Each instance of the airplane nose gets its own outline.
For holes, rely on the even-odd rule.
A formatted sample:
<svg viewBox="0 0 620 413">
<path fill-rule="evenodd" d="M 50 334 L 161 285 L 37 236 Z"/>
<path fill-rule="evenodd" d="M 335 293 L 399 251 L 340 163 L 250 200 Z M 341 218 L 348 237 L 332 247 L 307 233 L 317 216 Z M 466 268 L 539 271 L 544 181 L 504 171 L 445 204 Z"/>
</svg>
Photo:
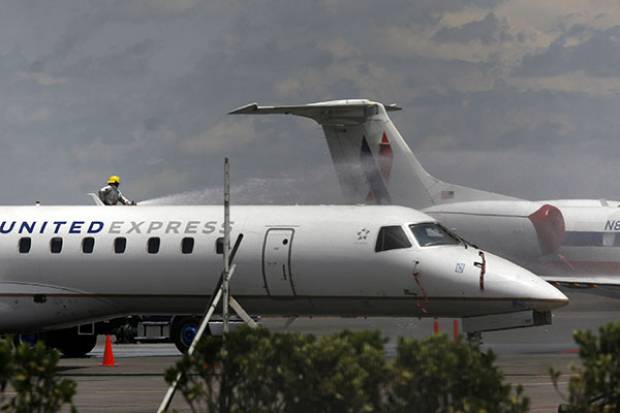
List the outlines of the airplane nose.
<svg viewBox="0 0 620 413">
<path fill-rule="evenodd" d="M 515 308 L 532 309 L 539 311 L 547 311 L 561 307 L 568 304 L 569 300 L 562 292 L 544 280 L 533 273 L 507 260 L 489 253 L 485 253 L 486 264 L 485 285 L 485 293 L 491 295 L 500 297 L 507 297 L 511 299 Z"/>
</svg>

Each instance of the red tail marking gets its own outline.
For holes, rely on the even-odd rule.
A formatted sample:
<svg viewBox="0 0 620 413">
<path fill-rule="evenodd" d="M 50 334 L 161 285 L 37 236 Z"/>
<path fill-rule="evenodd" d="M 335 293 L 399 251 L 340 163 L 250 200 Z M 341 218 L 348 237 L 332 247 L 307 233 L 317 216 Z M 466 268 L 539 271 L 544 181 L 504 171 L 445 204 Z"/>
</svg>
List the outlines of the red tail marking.
<svg viewBox="0 0 620 413">
<path fill-rule="evenodd" d="M 379 155 L 378 159 L 381 173 L 382 176 L 386 182 L 388 181 L 391 173 L 393 162 L 393 152 L 386 132 L 383 132 L 383 134 L 379 144 Z"/>
<path fill-rule="evenodd" d="M 390 146 L 390 143 L 386 133 L 384 131 L 381 139 L 380 144 L 381 146 L 385 145 Z"/>
</svg>

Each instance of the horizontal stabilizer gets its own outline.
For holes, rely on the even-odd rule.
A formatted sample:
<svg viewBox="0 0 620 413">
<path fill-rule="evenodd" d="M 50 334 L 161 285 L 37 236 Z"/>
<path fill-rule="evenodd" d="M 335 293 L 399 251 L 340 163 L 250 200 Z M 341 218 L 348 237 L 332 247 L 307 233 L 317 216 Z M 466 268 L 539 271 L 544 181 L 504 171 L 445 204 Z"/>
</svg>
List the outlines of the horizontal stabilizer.
<svg viewBox="0 0 620 413">
<path fill-rule="evenodd" d="M 329 124 L 359 124 L 365 122 L 368 117 L 376 114 L 377 108 L 377 103 L 364 99 L 349 99 L 345 100 L 341 100 L 313 103 L 302 105 L 260 105 L 253 103 L 240 107 L 230 112 L 231 115 L 246 114 L 288 114 L 310 118 L 315 120 L 322 125 Z M 386 111 L 397 111 L 402 109 L 395 104 L 384 105 Z"/>
</svg>

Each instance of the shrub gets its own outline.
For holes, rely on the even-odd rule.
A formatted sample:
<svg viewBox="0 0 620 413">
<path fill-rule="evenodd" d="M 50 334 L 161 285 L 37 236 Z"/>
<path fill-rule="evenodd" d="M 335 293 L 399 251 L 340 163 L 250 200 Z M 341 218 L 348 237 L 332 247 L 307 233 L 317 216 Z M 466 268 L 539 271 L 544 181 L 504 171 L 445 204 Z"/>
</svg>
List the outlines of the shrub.
<svg viewBox="0 0 620 413">
<path fill-rule="evenodd" d="M 387 400 L 387 411 L 396 412 L 464 412 L 513 413 L 529 411 L 529 400 L 523 396 L 522 386 L 517 386 L 513 393 L 511 385 L 503 383 L 503 374 L 494 366 L 495 356 L 491 351 L 482 352 L 478 346 L 463 342 L 452 342 L 444 335 L 431 337 L 423 341 L 401 338 L 398 343 L 397 354 L 393 369 L 394 378 Z"/>
<path fill-rule="evenodd" d="M 170 384 L 179 372 L 183 372 L 179 385 L 179 390 L 193 411 L 246 412 L 364 412 L 381 411 L 381 387 L 387 375 L 383 348 L 384 340 L 379 333 L 345 333 L 317 338 L 311 335 L 295 334 L 274 334 L 264 329 L 242 328 L 226 336 L 225 342 L 216 337 L 209 337 L 202 341 L 192 357 L 186 356 L 174 367 L 168 370 L 165 378 Z"/>
<path fill-rule="evenodd" d="M 598 336 L 589 331 L 577 331 L 574 335 L 575 340 L 579 347 L 579 355 L 582 367 L 572 366 L 568 388 L 569 392 L 568 404 L 562 406 L 560 411 L 570 413 L 591 413 L 616 412 L 620 410 L 620 320 L 600 327 Z M 557 381 L 560 375 L 552 370 L 552 378 L 557 387 Z"/>
<path fill-rule="evenodd" d="M 481 353 L 478 347 L 463 343 L 453 343 L 444 336 L 431 338 L 422 342 L 406 339 L 399 340 L 397 358 L 392 362 L 387 361 L 384 352 L 385 339 L 377 332 L 345 332 L 331 336 L 316 337 L 312 335 L 272 333 L 262 328 L 254 330 L 243 328 L 229 334 L 224 339 L 209 336 L 201 342 L 193 356 L 185 356 L 172 368 L 167 371 L 166 380 L 170 383 L 182 372 L 179 390 L 193 411 L 227 412 L 352 412 L 459 412 L 518 413 L 527 411 L 529 402 L 523 395 L 519 386 L 514 393 L 510 385 L 503 384 L 503 376 L 493 364 L 494 356 L 491 352 Z"/>
<path fill-rule="evenodd" d="M 41 341 L 32 347 L 25 344 L 15 346 L 8 340 L 0 340 L 0 388 L 2 392 L 1 401 L 2 406 L 0 410 L 7 412 L 26 413 L 49 413 L 58 411 L 67 403 L 72 412 L 76 411 L 73 405 L 72 400 L 76 390 L 76 384 L 72 380 L 58 378 L 57 373 L 57 365 L 59 358 L 59 353 L 55 350 L 48 349 Z M 15 394 L 11 398 L 6 395 L 7 388 L 13 390 Z"/>
</svg>

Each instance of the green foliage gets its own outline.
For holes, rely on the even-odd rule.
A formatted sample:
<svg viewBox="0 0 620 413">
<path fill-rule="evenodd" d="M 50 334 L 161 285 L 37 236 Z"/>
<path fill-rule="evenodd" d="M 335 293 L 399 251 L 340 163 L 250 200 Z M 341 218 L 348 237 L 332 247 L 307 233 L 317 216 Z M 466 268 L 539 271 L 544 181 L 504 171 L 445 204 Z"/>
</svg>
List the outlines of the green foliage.
<svg viewBox="0 0 620 413">
<path fill-rule="evenodd" d="M 11 376 L 12 366 L 12 345 L 9 341 L 5 339 L 6 340 L 0 340 L 0 407 L 5 405 L 6 396 L 5 392 Z"/>
<path fill-rule="evenodd" d="M 388 370 L 385 364 L 384 341 L 378 332 L 355 333 L 344 332 L 337 335 L 320 337 L 316 339 L 312 336 L 295 335 L 304 345 L 297 348 L 293 345 L 290 359 L 292 363 L 285 362 L 287 379 L 283 384 L 283 398 L 285 405 L 284 411 L 299 412 L 372 412 L 381 410 L 382 402 L 381 390 L 388 376 Z M 288 334 L 279 334 L 284 338 Z"/>
<path fill-rule="evenodd" d="M 399 339 L 396 360 L 393 367 L 394 379 L 388 395 L 388 412 L 440 412 L 450 413 L 463 412 L 514 413 L 529 411 L 529 400 L 523 396 L 523 389 L 519 385 L 513 393 L 511 386 L 503 383 L 503 374 L 494 366 L 495 356 L 491 351 L 484 353 L 477 346 L 460 342 L 454 343 L 443 335 L 429 338 L 421 342 L 411 339 Z"/>
<path fill-rule="evenodd" d="M 562 411 L 569 413 L 603 413 L 620 411 L 620 321 L 600 327 L 598 336 L 589 331 L 577 331 L 574 335 L 575 340 L 579 347 L 579 356 L 582 363 L 582 367 L 571 366 L 572 375 L 568 386 L 569 393 L 567 405 L 562 406 Z M 559 373 L 551 371 L 552 378 L 556 384 L 559 377 Z"/>
<path fill-rule="evenodd" d="M 64 404 L 69 404 L 71 411 L 75 411 L 72 400 L 76 390 L 76 384 L 68 379 L 61 379 L 57 377 L 57 364 L 60 356 L 57 351 L 48 349 L 41 341 L 32 347 L 22 343 L 16 347 L 7 339 L 0 341 L 0 387 L 1 393 L 0 400 L 2 412 L 29 413 L 33 412 L 44 413 L 58 412 Z M 10 391 L 11 397 L 6 394 Z"/>
<path fill-rule="evenodd" d="M 503 375 L 493 366 L 494 356 L 490 353 L 481 354 L 478 348 L 467 344 L 453 343 L 444 337 L 435 337 L 425 341 L 403 340 L 399 342 L 397 359 L 393 362 L 387 361 L 384 352 L 385 339 L 377 332 L 345 332 L 331 336 L 316 337 L 311 335 L 272 333 L 264 329 L 242 328 L 226 336 L 225 341 L 216 337 L 208 337 L 201 342 L 193 356 L 185 356 L 172 368 L 167 371 L 166 380 L 170 383 L 182 372 L 178 389 L 194 412 L 384 412 L 507 412 L 514 413 L 528 411 L 528 400 L 523 397 L 520 387 L 513 393 L 510 386 L 503 384 Z"/>
<path fill-rule="evenodd" d="M 380 411 L 381 403 L 381 384 L 387 376 L 383 350 L 384 339 L 377 333 L 343 333 L 318 339 L 311 335 L 293 334 L 273 334 L 264 329 L 243 328 L 226 336 L 225 346 L 221 338 L 209 337 L 201 342 L 193 357 L 186 356 L 173 368 L 167 371 L 166 380 L 171 383 L 179 372 L 183 372 L 178 388 L 193 411 L 228 412 L 364 412 Z"/>
</svg>

